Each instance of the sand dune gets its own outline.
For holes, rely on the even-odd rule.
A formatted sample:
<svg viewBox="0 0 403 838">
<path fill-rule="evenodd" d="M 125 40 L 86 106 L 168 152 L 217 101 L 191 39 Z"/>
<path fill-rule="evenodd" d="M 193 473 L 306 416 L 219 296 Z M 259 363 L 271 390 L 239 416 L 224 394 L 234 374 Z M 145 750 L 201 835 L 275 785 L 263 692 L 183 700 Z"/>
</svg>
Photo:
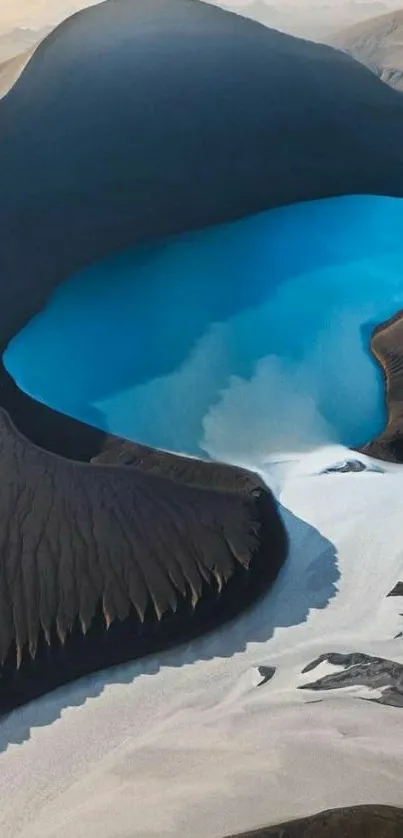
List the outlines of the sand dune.
<svg viewBox="0 0 403 838">
<path fill-rule="evenodd" d="M 403 809 L 384 807 L 368 806 L 327 811 L 309 818 L 289 822 L 273 827 L 247 833 L 239 834 L 232 838 L 284 838 L 285 834 L 289 838 L 342 838 L 361 838 L 398 838 L 403 831 Z"/>
<path fill-rule="evenodd" d="M 287 535 L 270 493 L 259 478 L 229 467 L 140 450 L 129 468 L 100 464 L 88 465 L 59 458 L 30 444 L 16 431 L 3 410 L 0 416 L 1 457 L 3 472 L 11 476 L 0 497 L 4 536 L 8 544 L 0 556 L 0 715 L 83 674 L 128 660 L 189 639 L 233 617 L 264 592 L 274 580 L 287 555 Z M 27 512 L 24 525 L 14 511 L 15 497 Z M 11 520 L 6 534 L 5 520 Z"/>
</svg>

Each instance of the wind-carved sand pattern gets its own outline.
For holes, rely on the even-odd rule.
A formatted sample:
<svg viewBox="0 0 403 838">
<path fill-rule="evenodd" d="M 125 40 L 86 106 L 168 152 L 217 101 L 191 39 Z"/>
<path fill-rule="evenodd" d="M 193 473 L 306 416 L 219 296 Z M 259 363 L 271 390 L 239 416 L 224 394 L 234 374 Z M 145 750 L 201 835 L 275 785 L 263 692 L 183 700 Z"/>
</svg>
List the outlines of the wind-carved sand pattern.
<svg viewBox="0 0 403 838">
<path fill-rule="evenodd" d="M 0 519 L 10 523 L 3 532 L 0 560 L 0 715 L 60 685 L 95 670 L 156 651 L 197 635 L 232 617 L 260 595 L 274 581 L 287 553 L 287 535 L 270 492 L 258 477 L 233 467 L 182 458 L 131 445 L 130 467 L 119 465 L 119 440 L 111 440 L 106 464 L 73 462 L 36 447 L 15 430 L 6 412 L 0 409 L 0 453 L 3 469 L 13 477 L 0 494 Z M 146 536 L 151 527 L 154 533 L 152 548 Z"/>
</svg>

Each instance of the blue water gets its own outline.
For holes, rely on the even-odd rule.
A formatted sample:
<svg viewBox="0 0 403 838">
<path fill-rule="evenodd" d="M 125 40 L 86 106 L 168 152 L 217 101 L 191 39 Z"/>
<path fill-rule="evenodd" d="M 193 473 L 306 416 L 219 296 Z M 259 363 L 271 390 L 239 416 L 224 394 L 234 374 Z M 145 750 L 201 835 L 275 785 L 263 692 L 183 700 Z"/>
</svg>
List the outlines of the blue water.
<svg viewBox="0 0 403 838">
<path fill-rule="evenodd" d="M 355 445 L 375 435 L 385 422 L 381 376 L 367 349 L 371 327 L 403 306 L 403 200 L 373 196 L 352 196 L 294 205 L 121 253 L 79 272 L 58 288 L 45 308 L 11 342 L 4 356 L 6 367 L 23 390 L 58 410 L 114 433 L 154 446 L 196 454 L 211 455 L 239 462 L 252 462 L 280 451 L 302 451 L 328 442 Z"/>
</svg>

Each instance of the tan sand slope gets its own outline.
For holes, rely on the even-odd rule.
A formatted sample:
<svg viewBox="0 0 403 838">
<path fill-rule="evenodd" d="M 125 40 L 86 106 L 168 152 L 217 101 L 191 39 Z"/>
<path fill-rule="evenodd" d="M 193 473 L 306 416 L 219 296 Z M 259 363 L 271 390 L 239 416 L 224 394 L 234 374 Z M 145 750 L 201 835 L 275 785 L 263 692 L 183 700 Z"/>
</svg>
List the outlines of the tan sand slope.
<svg viewBox="0 0 403 838">
<path fill-rule="evenodd" d="M 326 3 L 314 0 L 269 0 L 224 0 L 208 0 L 266 25 L 295 36 L 318 41 L 325 40 L 343 29 L 387 13 L 400 6 L 399 0 L 385 0 L 366 0 L 359 2 L 352 0 L 332 0 Z"/>
<path fill-rule="evenodd" d="M 403 90 L 403 9 L 364 22 L 340 31 L 327 42 L 336 47 L 346 51 L 376 72 L 382 80 L 399 90 Z"/>
<path fill-rule="evenodd" d="M 34 48 L 5 62 L 0 65 L 0 98 L 2 98 L 15 83 L 35 50 Z"/>
<path fill-rule="evenodd" d="M 14 27 L 10 30 L 4 32 L 0 27 L 0 65 L 4 64 L 9 61 L 23 54 L 33 50 L 37 45 L 54 27 L 49 25 L 48 26 L 32 29 L 28 28 Z"/>
<path fill-rule="evenodd" d="M 2 3 L 0 9 L 0 37 L 16 28 L 38 30 L 50 26 L 54 26 L 80 9 L 95 5 L 100 0 L 13 0 L 13 2 Z"/>
<path fill-rule="evenodd" d="M 52 29 L 64 20 L 81 9 L 97 4 L 101 0 L 14 0 L 14 2 L 2 4 L 0 8 L 0 99 L 4 96 L 17 80 L 37 46 Z"/>
</svg>

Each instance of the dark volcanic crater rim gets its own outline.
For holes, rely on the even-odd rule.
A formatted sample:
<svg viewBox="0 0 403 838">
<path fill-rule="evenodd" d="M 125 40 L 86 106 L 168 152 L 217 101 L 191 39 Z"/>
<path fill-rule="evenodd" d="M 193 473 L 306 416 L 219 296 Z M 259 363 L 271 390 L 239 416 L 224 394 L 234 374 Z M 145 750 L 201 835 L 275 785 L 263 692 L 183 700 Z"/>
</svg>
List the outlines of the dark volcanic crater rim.
<svg viewBox="0 0 403 838">
<path fill-rule="evenodd" d="M 0 105 L 0 352 L 46 302 L 55 287 L 70 275 L 107 254 L 176 233 L 225 222 L 275 206 L 334 195 L 368 193 L 403 195 L 403 100 L 352 59 L 324 46 L 292 38 L 196 0 L 109 0 L 76 15 L 47 37 Z M 65 417 L 21 394 L 2 367 L 0 371 L 0 520 L 0 660 L 0 713 L 86 672 L 182 641 L 231 616 L 273 581 L 287 553 L 287 537 L 275 501 L 259 479 L 237 470 L 141 449 Z"/>
</svg>

